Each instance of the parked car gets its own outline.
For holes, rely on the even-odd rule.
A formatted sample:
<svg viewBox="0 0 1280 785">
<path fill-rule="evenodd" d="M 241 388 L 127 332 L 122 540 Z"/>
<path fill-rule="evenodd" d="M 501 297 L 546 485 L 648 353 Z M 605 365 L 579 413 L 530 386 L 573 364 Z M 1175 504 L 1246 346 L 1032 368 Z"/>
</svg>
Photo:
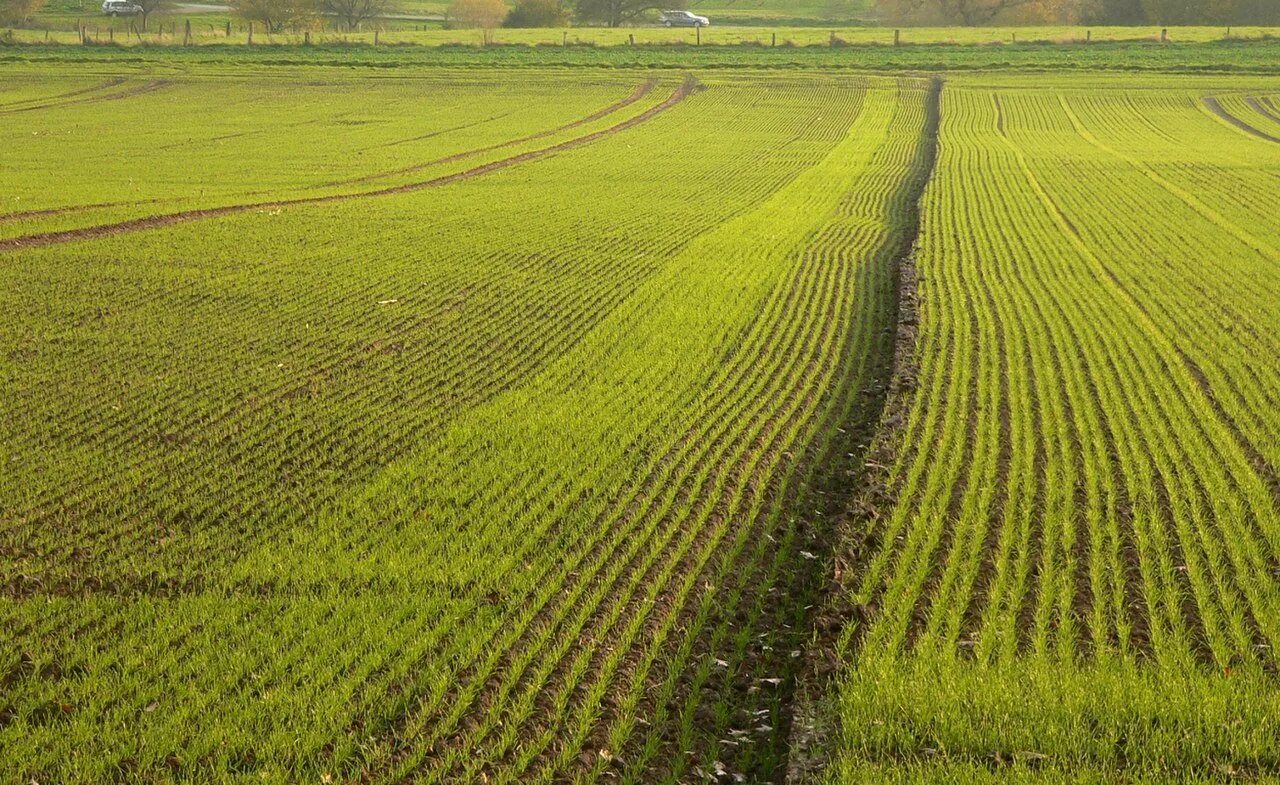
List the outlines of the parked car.
<svg viewBox="0 0 1280 785">
<path fill-rule="evenodd" d="M 672 11 L 662 11 L 659 21 L 664 27 L 705 27 L 710 25 L 710 20 L 706 17 L 697 15 L 687 11 L 670 10 Z"/>
<path fill-rule="evenodd" d="M 102 14 L 114 17 L 124 15 L 137 15 L 143 13 L 143 8 L 139 5 L 128 0 L 105 0 L 102 5 Z"/>
</svg>

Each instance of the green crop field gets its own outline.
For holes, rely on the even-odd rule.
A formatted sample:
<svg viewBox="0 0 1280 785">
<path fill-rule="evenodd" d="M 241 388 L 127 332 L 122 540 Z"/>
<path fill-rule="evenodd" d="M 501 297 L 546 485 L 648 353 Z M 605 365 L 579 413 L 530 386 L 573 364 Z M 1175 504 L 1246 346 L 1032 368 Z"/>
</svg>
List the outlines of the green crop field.
<svg viewBox="0 0 1280 785">
<path fill-rule="evenodd" d="M 43 46 L 0 48 L 0 748 L 0 783 L 549 783 L 1208 782 L 1280 778 L 1280 337 L 1280 88 L 1272 42 L 1224 44 L 1070 46 L 732 47 Z"/>
</svg>

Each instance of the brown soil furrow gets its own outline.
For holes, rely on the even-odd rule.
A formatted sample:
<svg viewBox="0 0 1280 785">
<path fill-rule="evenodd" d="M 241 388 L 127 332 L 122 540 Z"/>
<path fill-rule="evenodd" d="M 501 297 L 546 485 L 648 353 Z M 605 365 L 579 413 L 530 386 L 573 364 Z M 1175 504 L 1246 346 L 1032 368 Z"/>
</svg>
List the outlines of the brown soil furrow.
<svg viewBox="0 0 1280 785">
<path fill-rule="evenodd" d="M 1202 99 L 1206 107 L 1216 115 L 1227 122 L 1246 133 L 1261 139 L 1275 143 L 1280 144 L 1280 137 L 1276 137 L 1249 124 L 1233 115 L 1223 107 L 1216 97 L 1207 96 Z"/>
<path fill-rule="evenodd" d="M 192 210 L 128 220 L 117 223 L 52 232 L 0 240 L 0 251 L 10 251 L 104 237 L 169 226 L 181 223 L 260 210 L 273 210 L 286 207 L 328 204 L 360 199 L 409 193 L 464 181 L 523 163 L 540 159 L 614 135 L 648 121 L 676 105 L 691 95 L 698 84 L 692 77 L 688 78 L 663 102 L 639 114 L 607 128 L 543 148 L 523 153 L 460 172 L 423 181 L 369 191 L 242 204 Z"/>
<path fill-rule="evenodd" d="M 828 726 L 821 700 L 830 677 L 840 666 L 838 641 L 849 627 L 851 647 L 859 645 L 875 611 L 871 606 L 852 606 L 853 587 L 875 545 L 867 537 L 879 524 L 880 515 L 896 502 L 885 470 L 898 454 L 911 446 L 904 439 L 907 416 L 915 398 L 920 373 L 919 358 L 920 289 L 915 257 L 919 244 L 924 196 L 936 170 L 942 106 L 943 80 L 935 76 L 925 99 L 925 115 L 911 177 L 904 180 L 894 202 L 902 209 L 896 242 L 886 248 L 890 277 L 885 295 L 890 301 L 884 330 L 887 335 L 873 356 L 870 379 L 888 381 L 868 390 L 869 394 L 859 405 L 863 416 L 849 435 L 857 449 L 851 453 L 851 469 L 831 474 L 835 483 L 845 482 L 844 495 L 830 499 L 842 512 L 827 535 L 833 555 L 823 566 L 830 578 L 825 586 L 816 587 L 811 636 L 788 692 L 785 710 L 786 758 L 781 775 L 784 782 L 804 782 L 827 765 L 830 745 L 825 743 L 836 731 Z M 864 444 L 862 433 L 875 435 Z"/>
<path fill-rule="evenodd" d="M 393 176 L 414 173 L 433 166 L 446 164 L 494 151 L 533 141 L 577 128 L 603 118 L 637 102 L 649 93 L 657 84 L 657 78 L 652 78 L 640 84 L 626 97 L 589 115 L 560 126 L 515 139 L 461 152 L 441 158 L 401 168 L 334 182 L 327 185 L 335 186 L 369 182 Z M 437 132 L 419 137 L 413 141 L 429 138 L 443 132 Z M 480 123 L 472 123 L 458 128 L 464 128 Z"/>
</svg>

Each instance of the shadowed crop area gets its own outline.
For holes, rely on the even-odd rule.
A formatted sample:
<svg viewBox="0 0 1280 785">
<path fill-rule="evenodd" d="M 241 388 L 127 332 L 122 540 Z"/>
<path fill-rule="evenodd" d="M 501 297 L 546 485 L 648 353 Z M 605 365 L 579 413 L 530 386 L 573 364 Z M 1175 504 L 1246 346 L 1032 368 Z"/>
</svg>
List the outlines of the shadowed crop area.
<svg viewBox="0 0 1280 785">
<path fill-rule="evenodd" d="M 1274 111 L 1276 82 L 1096 78 L 952 80 L 944 93 L 938 164 L 924 198 L 922 233 L 914 263 L 919 283 L 918 336 L 899 375 L 874 474 L 856 511 L 842 559 L 849 625 L 841 645 L 846 668 L 836 701 L 840 727 L 830 782 L 1175 782 L 1270 779 L 1280 775 L 1275 652 L 1280 643 L 1280 424 L 1277 420 L 1280 230 L 1280 126 Z"/>
</svg>

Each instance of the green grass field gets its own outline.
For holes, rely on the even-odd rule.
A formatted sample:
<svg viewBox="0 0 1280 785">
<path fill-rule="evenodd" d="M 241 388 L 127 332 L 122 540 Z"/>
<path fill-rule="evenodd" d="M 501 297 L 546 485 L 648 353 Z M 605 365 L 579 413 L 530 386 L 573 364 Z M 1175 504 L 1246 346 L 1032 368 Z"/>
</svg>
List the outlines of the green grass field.
<svg viewBox="0 0 1280 785">
<path fill-rule="evenodd" d="M 1202 43 L 831 48 L 671 47 L 10 46 L 0 59 L 0 631 L 0 782 L 823 783 L 1268 781 L 1280 775 L 1275 645 L 1280 645 L 1280 279 L 1280 89 L 1272 42 L 1229 44 Z"/>
</svg>

